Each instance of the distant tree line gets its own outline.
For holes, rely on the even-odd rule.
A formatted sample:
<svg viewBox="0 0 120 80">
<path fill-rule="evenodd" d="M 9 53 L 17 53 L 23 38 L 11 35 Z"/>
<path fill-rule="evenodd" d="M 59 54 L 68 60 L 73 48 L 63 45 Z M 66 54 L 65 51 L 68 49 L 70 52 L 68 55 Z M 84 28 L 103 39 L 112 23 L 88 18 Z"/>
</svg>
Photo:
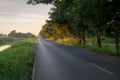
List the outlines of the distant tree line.
<svg viewBox="0 0 120 80">
<path fill-rule="evenodd" d="M 68 37 L 79 38 L 84 46 L 86 43 L 86 37 L 91 36 L 96 36 L 97 44 L 100 49 L 102 47 L 102 43 L 101 36 L 111 37 L 115 39 L 115 46 L 117 53 L 117 55 L 120 55 L 119 52 L 120 34 L 120 0 L 28 0 L 28 4 L 32 4 L 34 5 L 42 3 L 45 4 L 52 4 L 53 6 L 50 11 L 49 14 L 50 15 L 49 20 L 46 20 L 47 24 L 43 25 L 41 32 L 40 30 L 40 36 L 44 37 L 42 38 L 47 38 L 52 37 L 56 39 Z"/>
<path fill-rule="evenodd" d="M 0 33 L 0 38 L 7 37 L 7 35 L 2 33 Z"/>
<path fill-rule="evenodd" d="M 35 37 L 36 36 L 31 33 L 26 33 L 16 32 L 16 30 L 11 31 L 8 35 L 10 37 L 23 38 Z"/>
</svg>

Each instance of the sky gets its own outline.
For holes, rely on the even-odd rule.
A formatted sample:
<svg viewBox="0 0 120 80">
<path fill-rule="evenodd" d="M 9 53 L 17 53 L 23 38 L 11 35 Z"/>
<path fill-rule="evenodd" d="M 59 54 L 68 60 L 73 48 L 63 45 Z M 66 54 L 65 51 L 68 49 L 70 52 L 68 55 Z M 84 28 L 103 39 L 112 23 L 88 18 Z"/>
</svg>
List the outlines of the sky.
<svg viewBox="0 0 120 80">
<path fill-rule="evenodd" d="M 10 31 L 15 30 L 18 32 L 22 32 L 25 33 L 30 32 L 36 35 L 38 35 L 38 32 L 39 34 L 41 27 L 42 29 L 42 25 L 44 25 L 46 20 L 49 18 L 48 12 L 50 11 L 51 5 L 47 5 L 43 4 L 35 5 L 36 6 L 26 4 L 27 0 L 0 0 L 0 33 L 8 34 Z"/>
</svg>

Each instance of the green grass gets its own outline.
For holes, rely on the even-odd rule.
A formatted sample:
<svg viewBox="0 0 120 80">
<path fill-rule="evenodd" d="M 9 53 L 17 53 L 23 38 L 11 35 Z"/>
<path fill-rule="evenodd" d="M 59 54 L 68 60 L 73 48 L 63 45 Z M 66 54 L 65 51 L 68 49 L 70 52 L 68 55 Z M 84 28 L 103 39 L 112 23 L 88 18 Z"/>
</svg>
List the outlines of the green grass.
<svg viewBox="0 0 120 80">
<path fill-rule="evenodd" d="M 0 52 L 0 80 L 31 80 L 32 76 L 32 72 L 34 57 L 35 41 L 35 39 L 26 39 L 28 40 L 24 40 L 20 42 L 18 42 L 12 45 L 13 46 L 9 48 L 2 52 Z"/>
<path fill-rule="evenodd" d="M 109 46 L 105 45 L 107 46 L 102 46 L 102 48 L 98 48 L 97 46 L 93 45 L 86 45 L 84 46 L 80 44 L 75 44 L 74 46 L 81 48 L 82 48 L 92 51 L 102 54 L 116 57 L 120 57 L 120 56 L 117 55 L 116 52 L 115 48 L 113 48 Z"/>
<path fill-rule="evenodd" d="M 88 38 L 86 41 L 86 45 L 84 46 L 81 44 L 76 42 L 75 39 L 69 38 L 65 39 L 59 39 L 55 42 L 69 46 L 73 46 L 86 49 L 87 50 L 88 50 L 102 54 L 111 56 L 118 57 L 120 57 L 120 56 L 117 55 L 116 52 L 115 45 L 114 44 L 114 40 L 109 38 L 104 38 L 103 45 L 102 43 L 102 48 L 98 48 L 96 42 L 95 38 Z"/>
</svg>

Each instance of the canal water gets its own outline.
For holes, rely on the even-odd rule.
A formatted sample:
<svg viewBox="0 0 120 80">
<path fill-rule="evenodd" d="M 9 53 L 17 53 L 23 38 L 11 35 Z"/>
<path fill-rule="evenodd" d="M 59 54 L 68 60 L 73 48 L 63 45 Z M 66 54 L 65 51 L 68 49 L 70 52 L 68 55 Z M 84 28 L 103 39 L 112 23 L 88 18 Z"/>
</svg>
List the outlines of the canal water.
<svg viewBox="0 0 120 80">
<path fill-rule="evenodd" d="M 4 46 L 0 46 L 0 52 L 3 51 L 8 48 L 12 46 L 10 45 L 2 45 Z"/>
</svg>

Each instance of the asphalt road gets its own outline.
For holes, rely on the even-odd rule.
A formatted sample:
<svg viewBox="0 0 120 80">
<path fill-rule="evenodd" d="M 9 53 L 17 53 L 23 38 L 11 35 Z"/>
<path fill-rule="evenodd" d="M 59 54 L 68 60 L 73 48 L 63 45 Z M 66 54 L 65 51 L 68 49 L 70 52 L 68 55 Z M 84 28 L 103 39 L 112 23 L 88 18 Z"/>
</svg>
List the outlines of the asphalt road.
<svg viewBox="0 0 120 80">
<path fill-rule="evenodd" d="M 86 51 L 88 50 L 80 49 L 75 47 L 71 47 L 62 45 L 56 43 L 43 40 L 38 38 L 37 40 L 36 51 L 35 62 L 33 76 L 33 80 L 120 80 L 120 60 L 112 59 L 114 58 L 109 57 L 94 53 L 95 52 Z"/>
</svg>

